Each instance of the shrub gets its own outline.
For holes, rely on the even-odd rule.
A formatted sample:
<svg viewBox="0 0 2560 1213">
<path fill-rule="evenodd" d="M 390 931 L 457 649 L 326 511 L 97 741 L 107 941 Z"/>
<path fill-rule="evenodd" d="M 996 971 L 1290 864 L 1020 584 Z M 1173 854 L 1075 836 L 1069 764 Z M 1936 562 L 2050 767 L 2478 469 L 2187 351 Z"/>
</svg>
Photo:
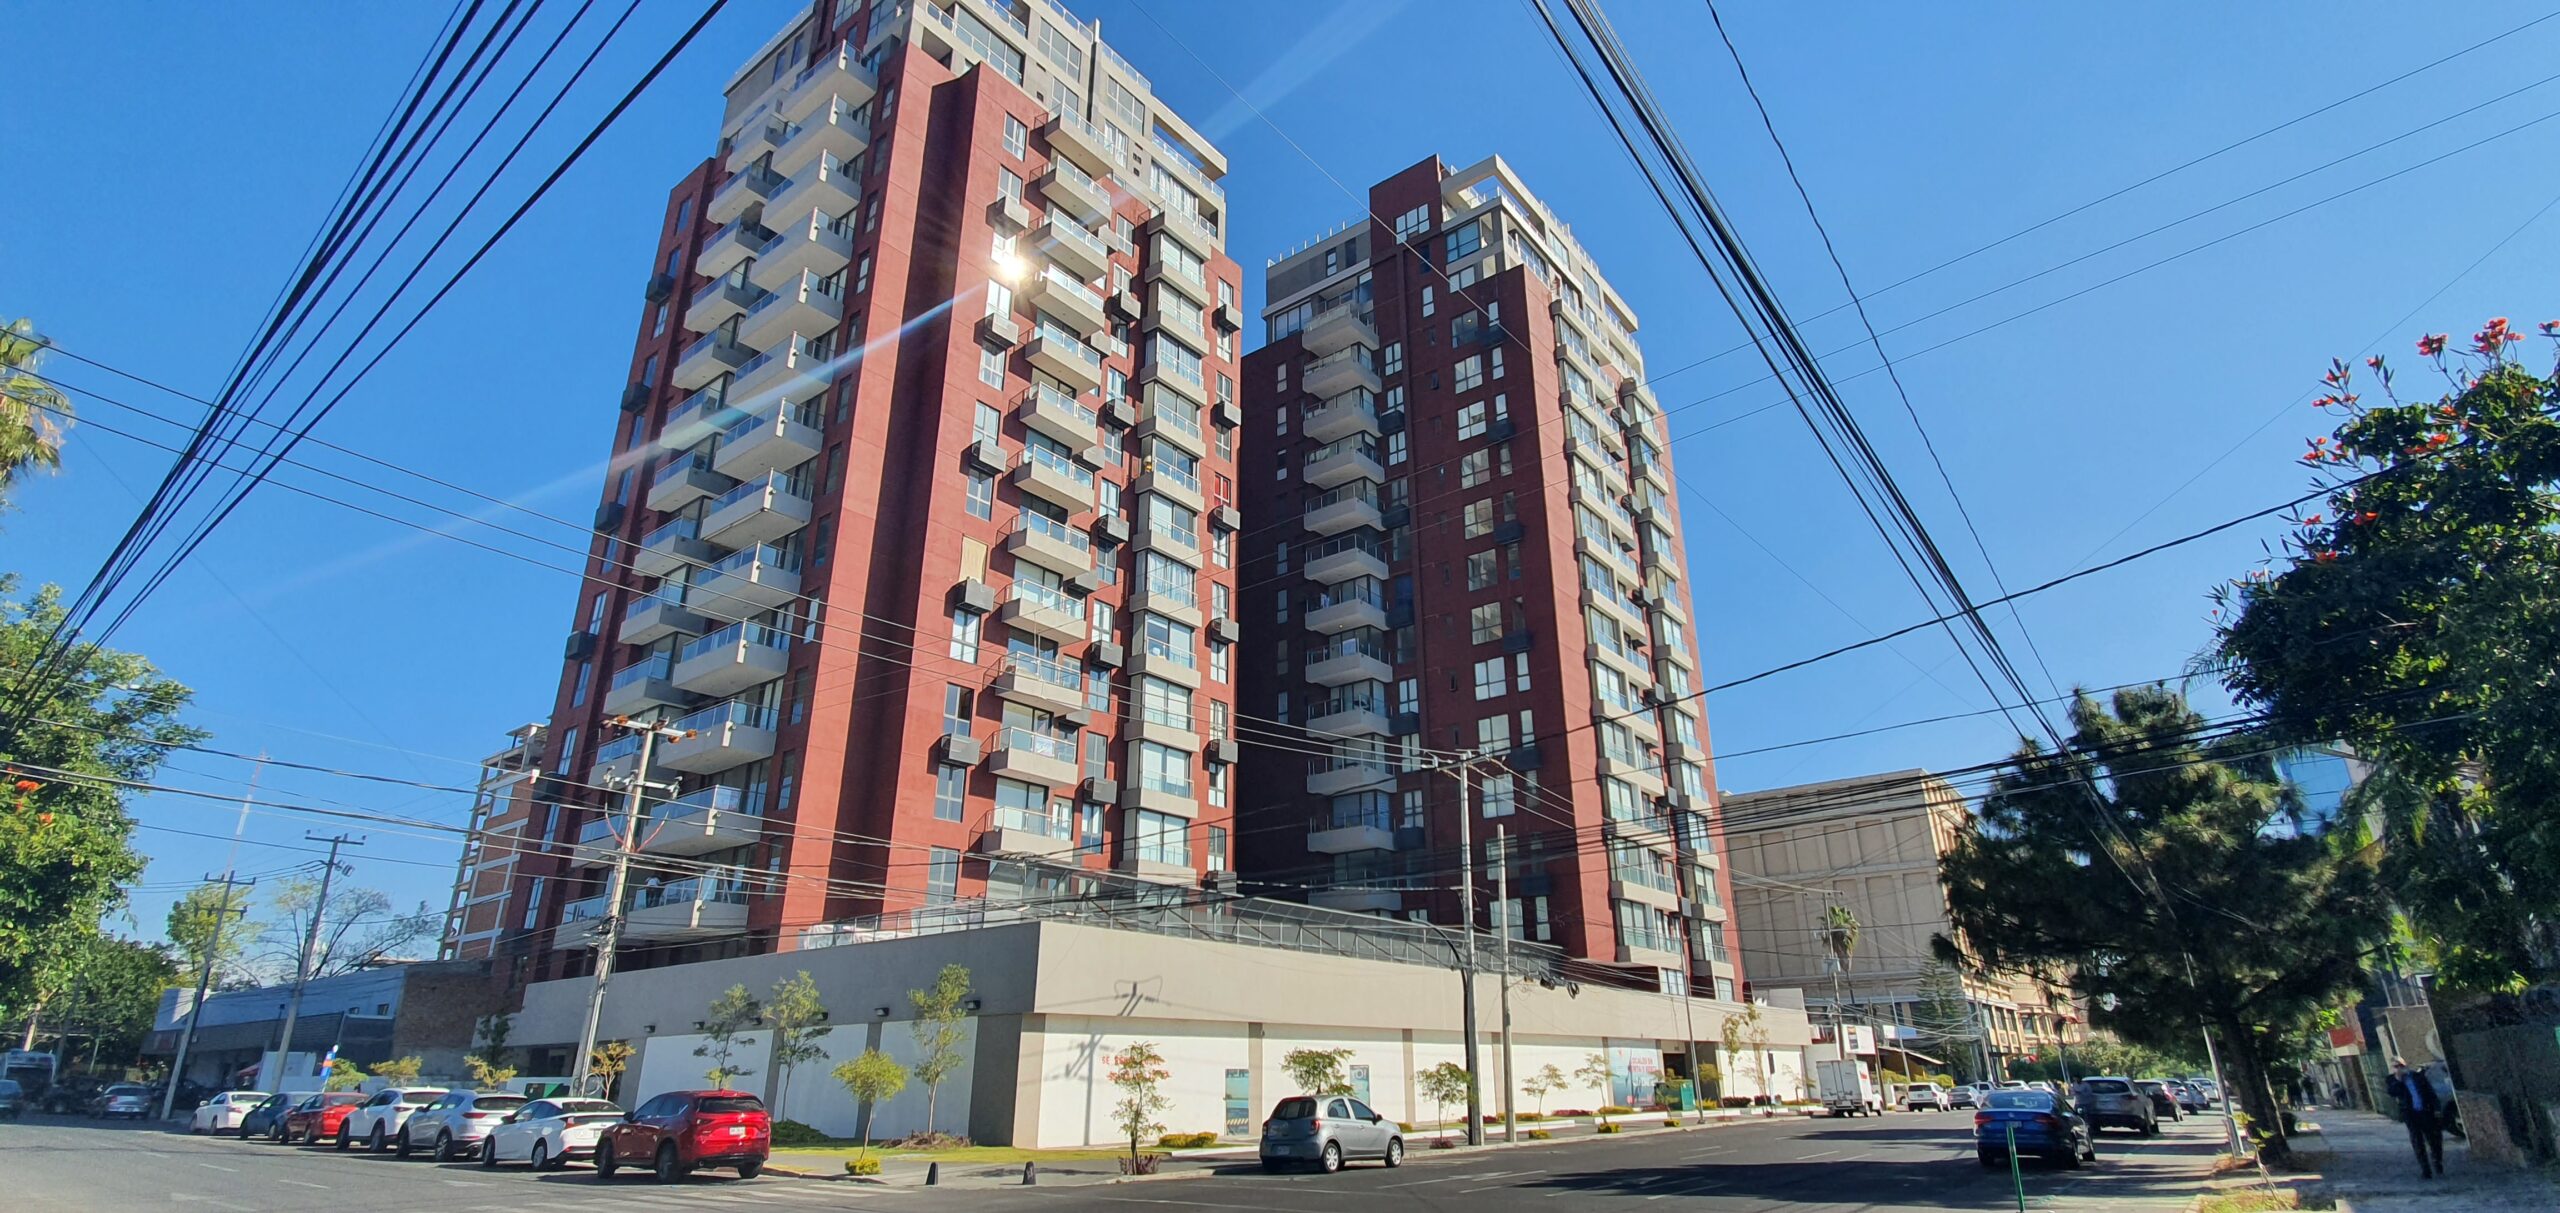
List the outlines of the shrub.
<svg viewBox="0 0 2560 1213">
<path fill-rule="evenodd" d="M 1543 1114 L 1536 1112 L 1518 1112 L 1515 1117 L 1516 1121 L 1524 1123 L 1539 1121 L 1545 1118 Z"/>
<path fill-rule="evenodd" d="M 771 1128 L 771 1144 L 775 1147 L 789 1147 L 818 1145 L 830 1140 L 824 1133 L 804 1123 L 792 1120 L 785 1119 L 773 1121 Z"/>
<path fill-rule="evenodd" d="M 1125 1175 L 1147 1175 L 1156 1173 L 1159 1164 L 1165 1155 L 1148 1153 L 1134 1156 L 1121 1156 L 1118 1160 L 1121 1172 Z"/>
<path fill-rule="evenodd" d="M 1166 1134 L 1158 1142 L 1159 1148 L 1172 1149 L 1199 1148 L 1211 1147 L 1218 1144 L 1219 1134 L 1212 1132 Z"/>
<path fill-rule="evenodd" d="M 1438 1137 L 1431 1140 L 1430 1148 L 1438 1150 L 1457 1149 L 1458 1141 L 1445 1137 Z"/>
<path fill-rule="evenodd" d="M 1599 1133 L 1614 1134 L 1621 1131 L 1620 1126 L 1613 1123 L 1602 1123 L 1595 1126 L 1595 1132 Z"/>
<path fill-rule="evenodd" d="M 1533 1140 L 1549 1140 L 1554 1136 L 1549 1130 L 1541 1129 L 1532 1129 L 1527 1131 L 1526 1137 Z"/>
<path fill-rule="evenodd" d="M 932 1131 L 917 1132 L 892 1144 L 898 1147 L 910 1150 L 937 1150 L 969 1147 L 972 1143 L 967 1137 Z"/>
<path fill-rule="evenodd" d="M 1745 1108 L 1752 1105 L 1752 1098 L 1747 1096 L 1725 1096 L 1719 1101 L 1721 1106 L 1727 1108 Z"/>
<path fill-rule="evenodd" d="M 1666 1117 L 1662 1122 L 1664 1127 L 1676 1128 L 1681 1126 L 1683 1122 L 1675 1117 Z"/>
<path fill-rule="evenodd" d="M 846 1175 L 860 1177 L 880 1175 L 881 1163 L 877 1157 L 865 1156 L 846 1159 L 843 1164 Z"/>
<path fill-rule="evenodd" d="M 1570 1109 L 1560 1109 L 1553 1113 L 1553 1116 L 1565 1118 L 1589 1116 L 1591 1112 L 1586 1109 L 1574 1108 Z"/>
<path fill-rule="evenodd" d="M 1598 1113 L 1605 1116 L 1633 1114 L 1634 1109 L 1630 1107 L 1617 1105 L 1606 1105 L 1597 1109 Z"/>
<path fill-rule="evenodd" d="M 1400 1132 L 1409 1133 L 1414 1131 L 1415 1126 L 1409 1122 L 1397 1121 L 1396 1123 Z"/>
</svg>

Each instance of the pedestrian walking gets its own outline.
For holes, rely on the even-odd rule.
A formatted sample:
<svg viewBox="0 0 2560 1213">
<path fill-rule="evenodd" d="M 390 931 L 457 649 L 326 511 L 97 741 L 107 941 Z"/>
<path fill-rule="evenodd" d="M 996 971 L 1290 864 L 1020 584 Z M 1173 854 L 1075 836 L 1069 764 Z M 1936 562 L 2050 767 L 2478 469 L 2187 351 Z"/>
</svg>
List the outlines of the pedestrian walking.
<svg viewBox="0 0 2560 1213">
<path fill-rule="evenodd" d="M 2395 1058 L 2392 1064 L 2390 1093 L 2406 1128 L 2424 1178 L 2432 1178 L 2443 1172 L 2443 1098 L 2426 1076 L 2411 1069 L 2403 1059 Z"/>
</svg>

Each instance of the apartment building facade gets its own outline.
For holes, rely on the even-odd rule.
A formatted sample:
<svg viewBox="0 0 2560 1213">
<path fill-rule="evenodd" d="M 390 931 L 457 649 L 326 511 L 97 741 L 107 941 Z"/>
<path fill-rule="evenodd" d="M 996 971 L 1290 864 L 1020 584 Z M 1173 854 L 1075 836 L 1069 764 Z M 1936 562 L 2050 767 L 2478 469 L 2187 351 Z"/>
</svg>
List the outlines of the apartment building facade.
<svg viewBox="0 0 2560 1213">
<path fill-rule="evenodd" d="M 513 917 L 521 931 L 521 912 L 511 916 L 508 909 L 516 890 L 516 874 L 528 838 L 539 838 L 532 792 L 547 751 L 547 724 L 529 723 L 509 731 L 507 744 L 483 759 L 439 948 L 438 960 L 485 959 L 495 955 Z"/>
<path fill-rule="evenodd" d="M 1756 989 L 1799 989 L 1816 1028 L 1832 1023 L 1836 1009 L 1853 1022 L 1870 1021 L 1934 1057 L 1931 1040 L 1955 1056 L 1938 1059 L 1999 1070 L 2009 1060 L 2037 1057 L 2085 1035 L 2067 990 L 2024 976 L 1961 969 L 1956 975 L 1971 1011 L 1970 1026 L 1936 1022 L 1929 990 L 1933 938 L 1954 935 L 1939 863 L 1953 848 L 1967 818 L 1966 799 L 1949 781 L 1922 770 L 1906 770 L 1726 795 L 1728 859 L 1738 880 L 1734 920 Z M 1862 925 L 1846 971 L 1837 975 L 1823 943 L 1826 913 L 1833 904 L 1847 906 Z M 1967 1026 L 1980 1044 L 1951 1038 Z"/>
<path fill-rule="evenodd" d="M 1496 157 L 1459 169 L 1430 158 L 1372 186 L 1363 217 L 1267 267 L 1266 344 L 1246 358 L 1241 695 L 1244 713 L 1297 726 L 1302 757 L 1275 752 L 1243 800 L 1241 870 L 1249 887 L 1341 909 L 1456 923 L 1460 813 L 1470 814 L 1480 877 L 1475 921 L 1558 946 L 1630 985 L 1735 1000 L 1743 975 L 1724 936 L 1728 902 L 1691 623 L 1690 591 L 1659 406 L 1645 382 L 1634 317 L 1559 219 Z M 1497 759 L 1465 782 L 1422 766 L 1456 750 Z M 1509 899 L 1496 898 L 1497 869 L 1509 877 Z"/>
<path fill-rule="evenodd" d="M 643 302 L 590 560 L 563 666 L 537 797 L 545 855 L 519 865 L 517 913 L 546 977 L 588 970 L 625 790 L 648 763 L 619 963 L 639 967 L 794 948 L 807 932 L 850 917 L 1072 887 L 1076 870 L 1111 869 L 1175 887 L 1227 866 L 1233 694 L 1223 674 L 1230 588 L 1239 270 L 1224 254 L 1223 160 L 1090 25 L 1055 3 L 1012 0 L 816 1 L 729 82 L 714 154 L 671 191 Z M 999 867 L 1048 874 L 989 886 L 989 858 L 1041 860 Z M 661 741 L 629 725 L 665 723 Z"/>
</svg>

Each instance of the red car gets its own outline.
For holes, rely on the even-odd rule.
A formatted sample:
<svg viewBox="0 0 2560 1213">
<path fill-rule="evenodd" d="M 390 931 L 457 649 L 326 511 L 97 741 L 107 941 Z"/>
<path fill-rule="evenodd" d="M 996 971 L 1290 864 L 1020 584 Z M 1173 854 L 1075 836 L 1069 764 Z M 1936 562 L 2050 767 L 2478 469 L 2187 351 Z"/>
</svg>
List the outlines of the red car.
<svg viewBox="0 0 2560 1213">
<path fill-rule="evenodd" d="M 659 1183 L 675 1182 L 698 1168 L 734 1167 L 742 1180 L 755 1177 L 766 1163 L 771 1147 L 771 1116 L 764 1103 L 754 1094 L 731 1090 L 666 1092 L 643 1103 L 624 1121 L 608 1127 L 595 1148 L 594 1165 L 599 1179 L 611 1179 L 621 1166 L 649 1167 Z"/>
<path fill-rule="evenodd" d="M 342 1091 L 314 1094 L 293 1107 L 284 1117 L 281 1140 L 289 1144 L 296 1142 L 317 1146 L 325 1139 L 333 1137 L 353 1110 L 366 1102 L 369 1096 L 360 1092 Z"/>
</svg>

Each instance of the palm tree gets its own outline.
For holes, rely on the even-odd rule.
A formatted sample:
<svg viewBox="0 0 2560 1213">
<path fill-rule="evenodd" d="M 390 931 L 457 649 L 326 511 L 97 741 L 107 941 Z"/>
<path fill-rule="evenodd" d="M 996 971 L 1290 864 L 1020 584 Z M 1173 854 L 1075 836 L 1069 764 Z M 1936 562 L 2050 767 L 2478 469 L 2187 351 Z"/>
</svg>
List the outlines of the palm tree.
<svg viewBox="0 0 2560 1213">
<path fill-rule="evenodd" d="M 1834 960 L 1834 998 L 1835 1024 L 1845 1025 L 1845 1007 L 1844 988 L 1851 957 L 1859 940 L 1860 923 L 1853 910 L 1846 905 L 1834 903 L 1825 910 L 1822 932 L 1824 944 Z"/>
<path fill-rule="evenodd" d="M 41 352 L 48 343 L 35 332 L 31 322 L 23 318 L 0 330 L 0 500 L 28 466 L 49 469 L 59 466 L 64 420 L 70 413 L 69 402 L 47 382 L 32 373 Z"/>
</svg>

